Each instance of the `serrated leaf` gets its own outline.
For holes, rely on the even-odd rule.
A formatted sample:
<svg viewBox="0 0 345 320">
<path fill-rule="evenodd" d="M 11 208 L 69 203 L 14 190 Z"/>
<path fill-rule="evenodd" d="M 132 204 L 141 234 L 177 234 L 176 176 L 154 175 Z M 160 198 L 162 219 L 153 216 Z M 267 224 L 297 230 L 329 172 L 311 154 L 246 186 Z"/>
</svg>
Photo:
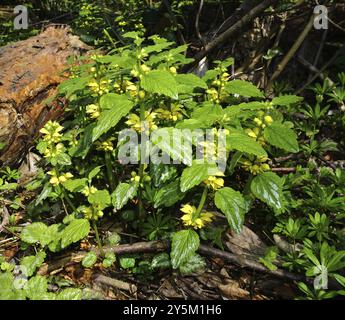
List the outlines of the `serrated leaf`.
<svg viewBox="0 0 345 320">
<path fill-rule="evenodd" d="M 267 141 L 272 145 L 290 152 L 294 152 L 294 153 L 299 151 L 299 148 L 296 134 L 292 129 L 288 128 L 282 124 L 273 122 L 270 126 L 267 126 L 264 130 L 264 136 Z"/>
<path fill-rule="evenodd" d="M 182 192 L 185 192 L 190 189 L 197 185 L 198 185 L 210 175 L 210 169 L 215 168 L 215 165 L 205 164 L 204 163 L 200 164 L 194 162 L 191 166 L 184 169 L 182 173 L 181 179 L 180 188 Z"/>
<path fill-rule="evenodd" d="M 173 234 L 172 238 L 171 251 L 171 259 L 172 267 L 175 269 L 179 268 L 182 264 L 186 263 L 191 256 L 195 254 L 196 250 L 199 248 L 200 240 L 198 234 L 193 230 L 189 229 L 187 230 L 182 230 L 177 232 Z"/>
<path fill-rule="evenodd" d="M 115 209 L 118 210 L 122 209 L 127 203 L 130 199 L 133 199 L 136 195 L 138 187 L 138 185 L 133 183 L 132 184 L 124 183 L 120 183 L 116 188 L 112 195 L 111 194 L 112 203 Z"/>
<path fill-rule="evenodd" d="M 253 194 L 259 199 L 264 202 L 271 207 L 277 210 L 281 210 L 283 207 L 283 197 L 282 188 L 283 182 L 279 176 L 272 172 L 266 172 L 256 176 L 252 181 L 250 187 Z"/>
<path fill-rule="evenodd" d="M 244 222 L 244 216 L 246 212 L 246 208 L 243 197 L 241 193 L 229 187 L 225 187 L 218 190 L 215 195 L 215 203 L 218 209 L 220 209 L 225 215 L 228 221 L 230 227 L 238 233 L 240 233 Z"/>
<path fill-rule="evenodd" d="M 97 205 L 98 210 L 102 210 L 107 207 L 111 204 L 111 198 L 108 191 L 108 190 L 103 189 L 105 190 L 98 190 L 94 193 L 89 195 L 88 198 L 89 203 L 95 205 Z"/>
<path fill-rule="evenodd" d="M 71 244 L 76 242 L 84 238 L 89 234 L 90 230 L 90 224 L 88 220 L 86 219 L 75 219 L 62 231 L 61 236 L 61 240 L 62 238 L 61 244 L 62 248 L 65 248 Z"/>
<path fill-rule="evenodd" d="M 171 127 L 162 128 L 154 131 L 151 135 L 151 141 L 154 146 L 159 149 L 165 152 L 172 160 L 180 161 L 189 166 L 192 162 L 192 155 L 190 151 L 191 142 L 185 141 L 185 138 L 179 129 L 176 129 Z"/>
<path fill-rule="evenodd" d="M 21 261 L 20 267 L 22 272 L 25 276 L 30 277 L 34 274 L 35 270 L 42 265 L 46 256 L 45 252 L 40 252 L 33 256 L 28 256 L 24 257 Z"/>
<path fill-rule="evenodd" d="M 72 192 L 77 192 L 84 188 L 85 187 L 87 183 L 87 179 L 86 178 L 83 178 L 79 179 L 73 179 L 67 180 L 67 181 L 63 183 L 63 187 L 69 191 Z"/>
<path fill-rule="evenodd" d="M 22 230 L 21 235 L 21 240 L 25 242 L 30 244 L 34 244 L 38 242 L 45 242 L 44 238 L 48 230 L 48 228 L 44 223 L 40 222 L 36 222 L 29 225 L 27 226 Z"/>
<path fill-rule="evenodd" d="M 133 268 L 135 265 L 135 260 L 136 259 L 132 258 L 122 257 L 124 258 L 120 258 L 120 264 L 121 268 L 126 269 Z"/>
<path fill-rule="evenodd" d="M 56 299 L 57 300 L 79 300 L 83 299 L 83 292 L 81 289 L 75 288 L 66 288 L 57 294 Z"/>
<path fill-rule="evenodd" d="M 233 80 L 229 82 L 225 85 L 225 89 L 228 93 L 233 94 L 237 94 L 241 96 L 250 98 L 251 97 L 264 98 L 264 96 L 262 92 L 255 86 L 249 82 L 241 80 Z"/>
<path fill-rule="evenodd" d="M 260 144 L 253 139 L 246 135 L 246 134 L 238 132 L 234 132 L 230 130 L 230 134 L 227 137 L 227 146 L 229 150 L 237 150 L 246 153 L 255 155 L 259 157 L 267 157 L 267 153 L 266 152 Z"/>
<path fill-rule="evenodd" d="M 116 94 L 108 93 L 112 96 L 107 100 L 107 103 L 111 103 L 111 107 L 107 106 L 109 108 L 101 112 L 101 114 L 95 126 L 92 131 L 92 142 L 96 141 L 99 137 L 117 125 L 117 124 L 123 117 L 127 115 L 132 108 L 134 104 L 133 102 L 129 100 L 126 96 Z"/>
<path fill-rule="evenodd" d="M 203 257 L 202 257 L 198 254 L 194 253 L 184 264 L 180 265 L 179 269 L 182 275 L 190 275 L 196 273 L 202 273 L 205 269 L 206 263 Z"/>
<path fill-rule="evenodd" d="M 179 92 L 186 92 L 190 91 L 192 92 L 194 88 L 200 88 L 207 89 L 208 87 L 205 81 L 193 74 L 189 73 L 190 74 L 178 74 L 175 76 L 176 82 L 177 80 Z"/>
<path fill-rule="evenodd" d="M 284 106 L 300 102 L 303 98 L 298 96 L 292 95 L 285 95 L 281 96 L 273 98 L 271 102 L 273 105 Z"/>
<path fill-rule="evenodd" d="M 169 254 L 165 252 L 155 255 L 151 262 L 151 266 L 154 270 L 155 269 L 159 268 L 166 269 L 171 267 L 171 263 Z"/>
<path fill-rule="evenodd" d="M 151 93 L 163 94 L 172 98 L 177 99 L 178 97 L 178 86 L 175 79 L 170 72 L 162 70 L 153 70 L 142 76 L 141 81 L 141 85 L 143 89 Z"/>
<path fill-rule="evenodd" d="M 97 256 L 95 252 L 91 251 L 86 254 L 87 255 L 83 258 L 82 262 L 82 266 L 86 268 L 91 268 L 97 261 Z"/>
<path fill-rule="evenodd" d="M 154 208 L 157 208 L 162 206 L 169 207 L 171 206 L 184 197 L 184 193 L 180 191 L 180 179 L 178 179 L 168 184 L 161 187 L 155 195 L 154 198 Z"/>
</svg>

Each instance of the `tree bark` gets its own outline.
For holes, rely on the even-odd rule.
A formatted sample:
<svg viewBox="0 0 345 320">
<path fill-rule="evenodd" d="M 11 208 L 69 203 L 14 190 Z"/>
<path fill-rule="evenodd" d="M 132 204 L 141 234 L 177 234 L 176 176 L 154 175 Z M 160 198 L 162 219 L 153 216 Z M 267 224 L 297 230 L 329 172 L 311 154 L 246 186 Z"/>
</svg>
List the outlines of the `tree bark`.
<svg viewBox="0 0 345 320">
<path fill-rule="evenodd" d="M 76 57 L 90 48 L 70 33 L 70 29 L 66 27 L 58 28 L 50 26 L 39 35 L 0 48 L 0 166 L 19 163 L 37 135 L 39 130 L 48 120 L 58 118 L 62 113 L 65 103 L 53 99 L 53 103 L 47 103 L 46 99 L 53 98 L 57 91 L 57 87 L 66 77 L 67 59 L 72 56 Z"/>
</svg>

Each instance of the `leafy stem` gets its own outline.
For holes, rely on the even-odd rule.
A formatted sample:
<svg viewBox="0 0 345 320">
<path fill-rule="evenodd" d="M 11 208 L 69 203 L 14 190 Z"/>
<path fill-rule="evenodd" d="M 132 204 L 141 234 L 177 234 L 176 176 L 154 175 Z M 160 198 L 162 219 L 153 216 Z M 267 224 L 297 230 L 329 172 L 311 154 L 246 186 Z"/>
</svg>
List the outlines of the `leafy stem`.
<svg viewBox="0 0 345 320">
<path fill-rule="evenodd" d="M 97 242 L 100 252 L 101 256 L 103 257 L 105 256 L 103 248 L 101 242 L 99 235 L 97 224 L 95 220 L 93 218 L 92 222 L 93 220 L 93 227 L 94 229 Z"/>
<path fill-rule="evenodd" d="M 115 184 L 113 172 L 112 168 L 111 157 L 111 153 L 109 152 L 105 152 L 105 161 L 107 174 L 111 191 L 114 191 L 115 189 Z"/>
<path fill-rule="evenodd" d="M 199 217 L 202 210 L 204 206 L 205 202 L 207 198 L 208 191 L 208 187 L 206 186 L 205 185 L 203 192 L 197 209 L 195 213 L 195 217 L 197 218 Z"/>
</svg>

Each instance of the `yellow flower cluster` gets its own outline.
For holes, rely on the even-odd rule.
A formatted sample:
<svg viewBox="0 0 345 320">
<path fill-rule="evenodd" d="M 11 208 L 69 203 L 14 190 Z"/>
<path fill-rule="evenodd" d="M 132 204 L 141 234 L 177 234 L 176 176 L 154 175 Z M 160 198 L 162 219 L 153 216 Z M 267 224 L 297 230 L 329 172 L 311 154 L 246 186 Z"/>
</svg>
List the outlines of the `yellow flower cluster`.
<svg viewBox="0 0 345 320">
<path fill-rule="evenodd" d="M 140 117 L 132 112 L 128 117 L 128 119 L 125 123 L 131 127 L 133 129 L 139 132 L 143 132 L 147 129 L 150 131 L 156 130 L 158 128 L 154 120 L 156 118 L 157 114 L 158 113 L 153 112 L 145 111 L 145 125 L 140 121 Z"/>
<path fill-rule="evenodd" d="M 85 218 L 91 220 L 96 220 L 96 222 L 99 218 L 103 217 L 104 213 L 103 211 L 96 208 L 90 207 L 83 207 L 81 210 L 81 211 L 84 215 Z"/>
<path fill-rule="evenodd" d="M 49 120 L 41 130 L 40 128 L 40 133 L 42 133 L 44 135 L 43 140 L 48 142 L 51 143 L 57 143 L 61 141 L 61 137 L 62 137 L 61 131 L 64 129 L 58 122 Z"/>
<path fill-rule="evenodd" d="M 212 88 L 205 90 L 208 95 L 209 100 L 218 103 L 222 102 L 227 96 L 227 94 L 225 90 L 225 85 L 228 80 L 230 75 L 226 72 L 223 72 L 219 77 L 212 82 L 213 87 L 210 87 Z"/>
<path fill-rule="evenodd" d="M 207 223 L 212 222 L 212 220 L 213 214 L 208 212 L 201 213 L 198 217 L 195 217 L 196 212 L 197 210 L 195 206 L 192 206 L 188 204 L 182 205 L 181 212 L 186 213 L 181 217 L 181 221 L 182 219 L 184 225 L 188 227 L 190 226 L 194 228 L 195 229 L 200 229 L 204 227 Z"/>
<path fill-rule="evenodd" d="M 216 174 L 208 177 L 207 179 L 203 181 L 206 185 L 214 190 L 217 190 L 223 187 L 224 185 L 224 180 L 221 178 L 216 177 L 219 176 L 224 176 L 224 174 L 220 172 Z"/>
<path fill-rule="evenodd" d="M 97 80 L 93 80 L 88 83 L 89 88 L 95 93 L 101 95 L 108 93 L 109 93 L 111 80 L 102 80 L 99 82 L 95 81 Z"/>
<path fill-rule="evenodd" d="M 151 69 L 150 67 L 145 64 L 143 64 L 138 68 L 136 67 L 131 70 L 130 74 L 134 77 L 139 77 L 143 74 L 144 74 L 148 73 Z"/>
<path fill-rule="evenodd" d="M 132 97 L 134 97 L 137 95 L 138 91 L 138 89 L 136 85 L 132 82 L 128 80 L 124 80 L 122 83 L 118 83 L 118 82 L 114 84 L 114 88 L 117 93 L 120 93 L 129 92 Z"/>
<path fill-rule="evenodd" d="M 49 182 L 54 186 L 58 186 L 59 184 L 63 183 L 72 178 L 73 178 L 73 176 L 72 174 L 68 172 L 63 174 L 59 176 L 58 177 L 56 171 L 48 171 L 48 173 L 51 177 Z"/>
<path fill-rule="evenodd" d="M 97 119 L 100 115 L 100 107 L 98 105 L 94 104 L 91 104 L 86 106 L 86 113 L 89 114 L 91 119 Z"/>
<path fill-rule="evenodd" d="M 269 115 L 264 115 L 266 114 L 262 111 L 259 111 L 257 115 L 258 116 L 254 118 L 255 125 L 256 124 L 258 127 L 265 128 L 267 124 L 268 126 L 272 124 L 273 122 L 273 120 L 271 116 Z"/>
<path fill-rule="evenodd" d="M 131 181 L 136 182 L 138 182 L 139 184 L 140 180 L 140 176 L 136 174 L 138 173 L 134 172 L 136 171 L 132 171 L 131 174 Z"/>
<path fill-rule="evenodd" d="M 65 148 L 63 144 L 61 143 L 57 143 L 56 145 L 52 145 L 50 148 L 46 148 L 44 152 L 44 156 L 45 158 L 54 157 L 58 156 L 58 155 L 63 153 L 65 150 Z"/>
<path fill-rule="evenodd" d="M 251 137 L 258 141 L 258 143 L 265 147 L 266 143 L 266 142 L 264 138 L 261 134 L 261 131 L 259 127 L 256 127 L 252 129 L 246 129 L 245 131 L 249 137 Z"/>
<path fill-rule="evenodd" d="M 265 163 L 270 159 L 266 157 L 261 157 L 259 158 L 258 158 L 253 162 L 246 160 L 242 162 L 242 166 L 245 170 L 250 172 L 254 175 L 256 175 L 263 172 L 271 170 L 270 169 L 270 167 L 268 163 Z"/>
<path fill-rule="evenodd" d="M 180 120 L 183 118 L 182 111 L 182 105 L 178 104 L 173 104 L 170 109 L 160 108 L 156 109 L 155 111 L 158 115 L 159 118 L 164 120 L 177 122 L 175 121 Z"/>
<path fill-rule="evenodd" d="M 87 198 L 90 194 L 94 194 L 99 190 L 95 187 L 91 186 L 92 187 L 86 186 L 82 189 L 81 193 L 85 195 Z"/>
<path fill-rule="evenodd" d="M 106 151 L 104 152 L 112 151 L 114 150 L 113 143 L 109 140 L 101 142 L 98 141 L 94 144 L 96 144 L 96 149 L 100 151 Z"/>
</svg>

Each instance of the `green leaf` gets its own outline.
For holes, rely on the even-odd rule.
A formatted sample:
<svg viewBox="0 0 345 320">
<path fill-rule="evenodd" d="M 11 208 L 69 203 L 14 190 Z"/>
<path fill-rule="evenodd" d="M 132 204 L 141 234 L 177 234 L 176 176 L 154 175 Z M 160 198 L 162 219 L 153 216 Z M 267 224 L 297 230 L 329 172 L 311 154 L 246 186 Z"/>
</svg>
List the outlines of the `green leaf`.
<svg viewBox="0 0 345 320">
<path fill-rule="evenodd" d="M 270 102 L 274 105 L 282 106 L 286 106 L 292 104 L 300 102 L 304 98 L 293 95 L 285 95 L 277 97 L 276 97 Z"/>
<path fill-rule="evenodd" d="M 151 141 L 154 146 L 163 151 L 170 156 L 173 160 L 180 161 L 189 166 L 192 162 L 192 155 L 190 151 L 191 142 L 185 141 L 185 137 L 182 135 L 181 130 L 170 127 L 161 128 L 152 132 L 151 137 Z"/>
<path fill-rule="evenodd" d="M 109 93 L 108 95 L 111 95 L 107 101 L 107 102 L 111 100 L 111 105 L 110 109 L 107 109 L 102 112 L 99 118 L 95 127 L 92 131 L 92 142 L 96 141 L 100 136 L 108 131 L 112 128 L 116 126 L 119 121 L 125 116 L 126 116 L 133 107 L 134 103 L 128 99 L 125 95 L 121 95 Z"/>
<path fill-rule="evenodd" d="M 194 254 L 199 247 L 200 241 L 198 234 L 193 230 L 190 229 L 186 230 L 182 230 L 177 232 L 173 234 L 172 238 L 171 251 L 171 256 L 172 268 L 176 269 L 188 261 L 190 257 Z"/>
<path fill-rule="evenodd" d="M 62 248 L 65 248 L 71 244 L 76 242 L 84 238 L 89 234 L 90 230 L 90 224 L 88 220 L 86 219 L 74 219 L 62 232 L 61 237 L 62 239 L 61 244 Z"/>
<path fill-rule="evenodd" d="M 267 204 L 271 207 L 279 211 L 279 210 L 283 209 L 283 195 L 282 190 L 283 182 L 279 176 L 272 172 L 266 172 L 256 176 L 252 181 L 250 187 L 253 194 L 259 199 Z"/>
<path fill-rule="evenodd" d="M 91 170 L 88 175 L 88 180 L 90 181 L 95 177 L 97 176 L 100 171 L 102 167 L 103 166 L 97 166 Z"/>
<path fill-rule="evenodd" d="M 42 265 L 46 256 L 45 252 L 40 252 L 36 254 L 38 255 L 32 256 L 28 256 L 24 257 L 21 261 L 20 267 L 22 272 L 25 276 L 30 277 L 34 274 L 35 270 Z"/>
<path fill-rule="evenodd" d="M 184 264 L 180 265 L 179 269 L 182 275 L 191 275 L 195 273 L 202 273 L 205 269 L 206 264 L 204 258 L 200 256 L 201 255 L 194 253 Z"/>
<path fill-rule="evenodd" d="M 57 300 L 82 300 L 83 298 L 83 292 L 81 289 L 75 288 L 66 288 L 57 294 L 56 299 Z"/>
<path fill-rule="evenodd" d="M 130 258 L 122 257 L 124 258 L 120 258 L 120 264 L 121 268 L 126 269 L 133 268 L 135 265 L 135 260 L 134 258 Z"/>
<path fill-rule="evenodd" d="M 189 73 L 190 74 L 177 74 L 175 77 L 178 83 L 178 86 L 179 92 L 187 92 L 191 91 L 192 92 L 194 88 L 200 88 L 207 89 L 208 87 L 205 81 L 193 74 Z"/>
<path fill-rule="evenodd" d="M 249 82 L 248 82 L 241 80 L 231 80 L 233 81 L 229 81 L 225 86 L 225 89 L 228 93 L 233 94 L 237 94 L 241 96 L 250 98 L 251 97 L 264 98 L 264 96 L 262 92 L 255 86 Z"/>
<path fill-rule="evenodd" d="M 27 283 L 26 287 L 25 292 L 28 298 L 32 300 L 47 300 L 48 296 L 46 296 L 47 290 L 48 289 L 47 278 L 39 275 L 35 275 L 37 276 L 30 278 L 30 279 Z"/>
<path fill-rule="evenodd" d="M 205 163 L 200 164 L 193 162 L 192 166 L 185 168 L 182 173 L 180 187 L 182 192 L 185 192 L 190 189 L 197 185 L 198 185 L 204 180 L 211 174 L 210 170 L 216 166 L 212 166 L 209 164 L 203 164 Z"/>
<path fill-rule="evenodd" d="M 69 191 L 72 192 L 76 192 L 80 191 L 85 187 L 87 183 L 87 179 L 86 178 L 83 178 L 79 179 L 73 179 L 67 180 L 67 181 L 63 183 L 63 187 Z"/>
<path fill-rule="evenodd" d="M 171 267 L 171 263 L 169 254 L 165 252 L 155 255 L 151 262 L 151 266 L 154 270 L 155 269 L 159 268 L 166 269 Z"/>
<path fill-rule="evenodd" d="M 264 130 L 264 136 L 267 141 L 272 145 L 276 147 L 281 148 L 287 151 L 292 152 L 298 152 L 299 148 L 297 140 L 297 136 L 295 132 L 291 129 L 287 127 L 280 123 L 273 122 L 270 126 L 267 126 Z"/>
<path fill-rule="evenodd" d="M 97 261 L 97 256 L 95 252 L 91 251 L 89 252 L 88 252 L 86 256 L 83 258 L 82 262 L 82 266 L 86 268 L 91 268 Z"/>
<path fill-rule="evenodd" d="M 138 185 L 134 183 L 130 184 L 126 183 L 120 183 L 116 188 L 112 195 L 111 194 L 112 203 L 115 209 L 118 210 L 122 209 L 127 203 L 130 199 L 133 199 L 136 195 L 138 187 Z"/>
<path fill-rule="evenodd" d="M 235 116 L 239 114 L 244 110 L 257 110 L 266 109 L 268 105 L 264 102 L 252 101 L 252 102 L 237 104 L 239 105 L 234 105 L 226 107 L 223 112 L 227 117 L 232 118 Z"/>
<path fill-rule="evenodd" d="M 102 263 L 102 264 L 104 268 L 108 268 L 112 266 L 116 260 L 116 257 L 114 253 L 110 252 L 109 252 L 105 254 L 105 258 Z"/>
<path fill-rule="evenodd" d="M 107 207 L 111 204 L 111 198 L 108 191 L 108 190 L 103 189 L 105 190 L 98 190 L 94 193 L 89 195 L 88 198 L 89 203 L 95 205 L 97 205 L 98 210 L 102 210 Z"/>
<path fill-rule="evenodd" d="M 260 157 L 267 157 L 267 153 L 266 152 L 260 144 L 245 134 L 240 132 L 235 132 L 231 130 L 230 129 L 230 133 L 227 137 L 227 146 L 229 150 L 237 150 L 248 154 L 252 154 L 257 156 Z"/>
<path fill-rule="evenodd" d="M 44 223 L 40 222 L 36 222 L 29 225 L 24 228 L 21 233 L 21 240 L 25 242 L 30 244 L 34 244 L 38 242 L 43 243 L 41 242 L 45 242 L 44 239 L 46 232 L 47 234 L 48 228 Z"/>
<path fill-rule="evenodd" d="M 141 85 L 143 89 L 151 93 L 163 94 L 172 98 L 177 99 L 178 97 L 178 87 L 175 79 L 170 72 L 162 70 L 153 70 L 142 76 L 141 81 Z"/>
<path fill-rule="evenodd" d="M 228 221 L 230 227 L 238 233 L 240 233 L 243 225 L 244 220 L 244 216 L 246 212 L 246 208 L 245 204 L 244 199 L 241 193 L 229 187 L 225 187 L 218 190 L 215 194 L 215 203 L 217 207 L 224 213 Z"/>
<path fill-rule="evenodd" d="M 184 197 L 184 193 L 180 191 L 180 179 L 178 179 L 168 184 L 161 187 L 155 195 L 154 198 L 154 208 L 157 208 L 162 206 L 169 207 L 171 206 Z"/>
</svg>

